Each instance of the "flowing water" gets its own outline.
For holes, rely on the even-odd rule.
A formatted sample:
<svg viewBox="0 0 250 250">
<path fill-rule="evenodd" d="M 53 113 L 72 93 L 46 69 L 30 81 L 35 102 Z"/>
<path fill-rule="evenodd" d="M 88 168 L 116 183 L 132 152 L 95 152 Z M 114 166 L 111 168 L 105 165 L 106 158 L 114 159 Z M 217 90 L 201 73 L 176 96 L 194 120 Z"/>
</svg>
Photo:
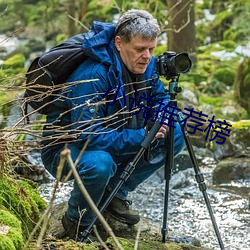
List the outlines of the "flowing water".
<svg viewBox="0 0 250 250">
<path fill-rule="evenodd" d="M 202 168 L 207 185 L 207 192 L 214 216 L 226 250 L 250 250 L 250 206 L 247 194 L 250 190 L 250 181 L 240 182 L 233 182 L 227 185 L 223 185 L 215 187 L 210 186 L 211 172 L 212 166 L 210 165 Z M 171 189 L 169 196 L 168 212 L 168 225 L 169 229 L 178 235 L 194 237 L 200 240 L 203 246 L 209 247 L 213 249 L 220 249 L 206 205 L 202 193 L 198 188 L 193 173 L 193 169 L 184 170 L 184 181 L 182 186 L 177 189 Z M 164 207 L 165 181 L 157 186 L 152 184 L 152 181 L 149 180 L 149 191 L 146 187 L 141 187 L 141 193 L 137 192 L 137 196 L 145 195 L 150 196 L 143 201 L 143 205 L 138 206 L 138 208 L 145 208 L 141 215 L 149 218 L 162 228 L 162 219 L 164 211 Z M 183 173 L 177 174 L 182 178 Z M 245 190 L 248 186 L 248 191 Z M 174 174 L 173 179 L 176 178 Z"/>
<path fill-rule="evenodd" d="M 207 192 L 209 199 L 222 240 L 226 250 L 250 250 L 250 202 L 249 198 L 250 186 L 250 180 L 233 182 L 226 185 L 212 186 L 211 174 L 215 164 L 211 158 L 206 158 L 202 163 L 201 170 L 203 174 L 207 188 Z M 218 242 L 202 193 L 199 189 L 195 180 L 193 167 L 188 169 L 175 173 L 170 180 L 169 202 L 167 207 L 168 211 L 168 216 L 167 225 L 170 232 L 179 237 L 194 237 L 200 240 L 202 246 L 216 250 L 220 249 Z M 158 172 L 137 188 L 136 192 L 131 193 L 129 198 L 133 201 L 133 208 L 138 210 L 141 216 L 149 219 L 161 229 L 164 211 L 165 181 Z M 72 181 L 60 188 L 57 194 L 56 203 L 67 200 L 69 197 L 72 186 Z M 45 200 L 49 200 L 51 196 L 51 191 L 53 188 L 53 182 L 40 185 L 40 191 Z"/>
</svg>

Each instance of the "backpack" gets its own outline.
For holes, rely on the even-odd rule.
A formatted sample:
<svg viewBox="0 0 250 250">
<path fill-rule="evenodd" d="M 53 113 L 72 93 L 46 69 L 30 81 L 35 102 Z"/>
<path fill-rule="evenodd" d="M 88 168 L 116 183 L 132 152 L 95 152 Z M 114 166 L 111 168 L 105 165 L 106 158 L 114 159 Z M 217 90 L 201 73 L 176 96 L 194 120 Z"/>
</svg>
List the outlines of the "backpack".
<svg viewBox="0 0 250 250">
<path fill-rule="evenodd" d="M 27 116 L 28 108 L 29 104 L 33 109 L 41 114 L 47 114 L 51 108 L 55 97 L 59 97 L 58 93 L 62 88 L 65 84 L 66 79 L 70 76 L 73 71 L 81 64 L 86 57 L 82 43 L 84 39 L 85 34 L 79 34 L 72 37 L 65 41 L 61 44 L 51 49 L 47 52 L 33 60 L 26 73 L 26 86 L 24 95 L 25 105 L 25 113 Z"/>
</svg>

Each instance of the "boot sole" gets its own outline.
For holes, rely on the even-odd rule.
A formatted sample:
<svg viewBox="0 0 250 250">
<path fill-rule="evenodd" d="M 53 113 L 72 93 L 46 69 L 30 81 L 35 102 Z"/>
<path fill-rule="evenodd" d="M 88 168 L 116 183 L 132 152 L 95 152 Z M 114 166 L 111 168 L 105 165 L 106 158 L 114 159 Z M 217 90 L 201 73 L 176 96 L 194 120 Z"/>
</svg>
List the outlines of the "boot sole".
<svg viewBox="0 0 250 250">
<path fill-rule="evenodd" d="M 113 218 L 120 222 L 124 224 L 130 225 L 134 225 L 138 223 L 140 220 L 136 222 L 131 220 L 124 219 L 124 217 L 122 217 L 116 214 L 112 213 L 109 211 L 105 210 L 105 212 Z"/>
</svg>

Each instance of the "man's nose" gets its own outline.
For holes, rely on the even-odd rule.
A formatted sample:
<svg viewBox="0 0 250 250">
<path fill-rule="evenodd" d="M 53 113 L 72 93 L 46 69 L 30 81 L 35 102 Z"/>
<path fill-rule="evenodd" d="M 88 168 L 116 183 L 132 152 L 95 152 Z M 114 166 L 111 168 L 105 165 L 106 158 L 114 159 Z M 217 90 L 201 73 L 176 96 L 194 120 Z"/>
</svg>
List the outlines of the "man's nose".
<svg viewBox="0 0 250 250">
<path fill-rule="evenodd" d="M 142 56 L 144 59 L 150 59 L 151 58 L 151 54 L 149 50 L 145 50 Z"/>
</svg>

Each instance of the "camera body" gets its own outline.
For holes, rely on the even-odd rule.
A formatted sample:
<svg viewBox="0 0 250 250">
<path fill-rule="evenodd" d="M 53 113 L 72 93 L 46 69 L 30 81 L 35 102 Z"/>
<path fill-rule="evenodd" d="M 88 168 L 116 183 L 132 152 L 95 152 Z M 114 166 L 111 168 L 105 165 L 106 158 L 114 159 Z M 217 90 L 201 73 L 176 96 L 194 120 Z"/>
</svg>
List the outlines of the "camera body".
<svg viewBox="0 0 250 250">
<path fill-rule="evenodd" d="M 168 80 L 178 76 L 182 73 L 187 73 L 190 69 L 192 65 L 192 61 L 187 53 L 183 53 L 177 54 L 173 51 L 168 51 L 166 52 L 165 52 L 157 58 L 156 62 L 156 66 L 157 72 L 160 76 L 164 76 Z"/>
</svg>

